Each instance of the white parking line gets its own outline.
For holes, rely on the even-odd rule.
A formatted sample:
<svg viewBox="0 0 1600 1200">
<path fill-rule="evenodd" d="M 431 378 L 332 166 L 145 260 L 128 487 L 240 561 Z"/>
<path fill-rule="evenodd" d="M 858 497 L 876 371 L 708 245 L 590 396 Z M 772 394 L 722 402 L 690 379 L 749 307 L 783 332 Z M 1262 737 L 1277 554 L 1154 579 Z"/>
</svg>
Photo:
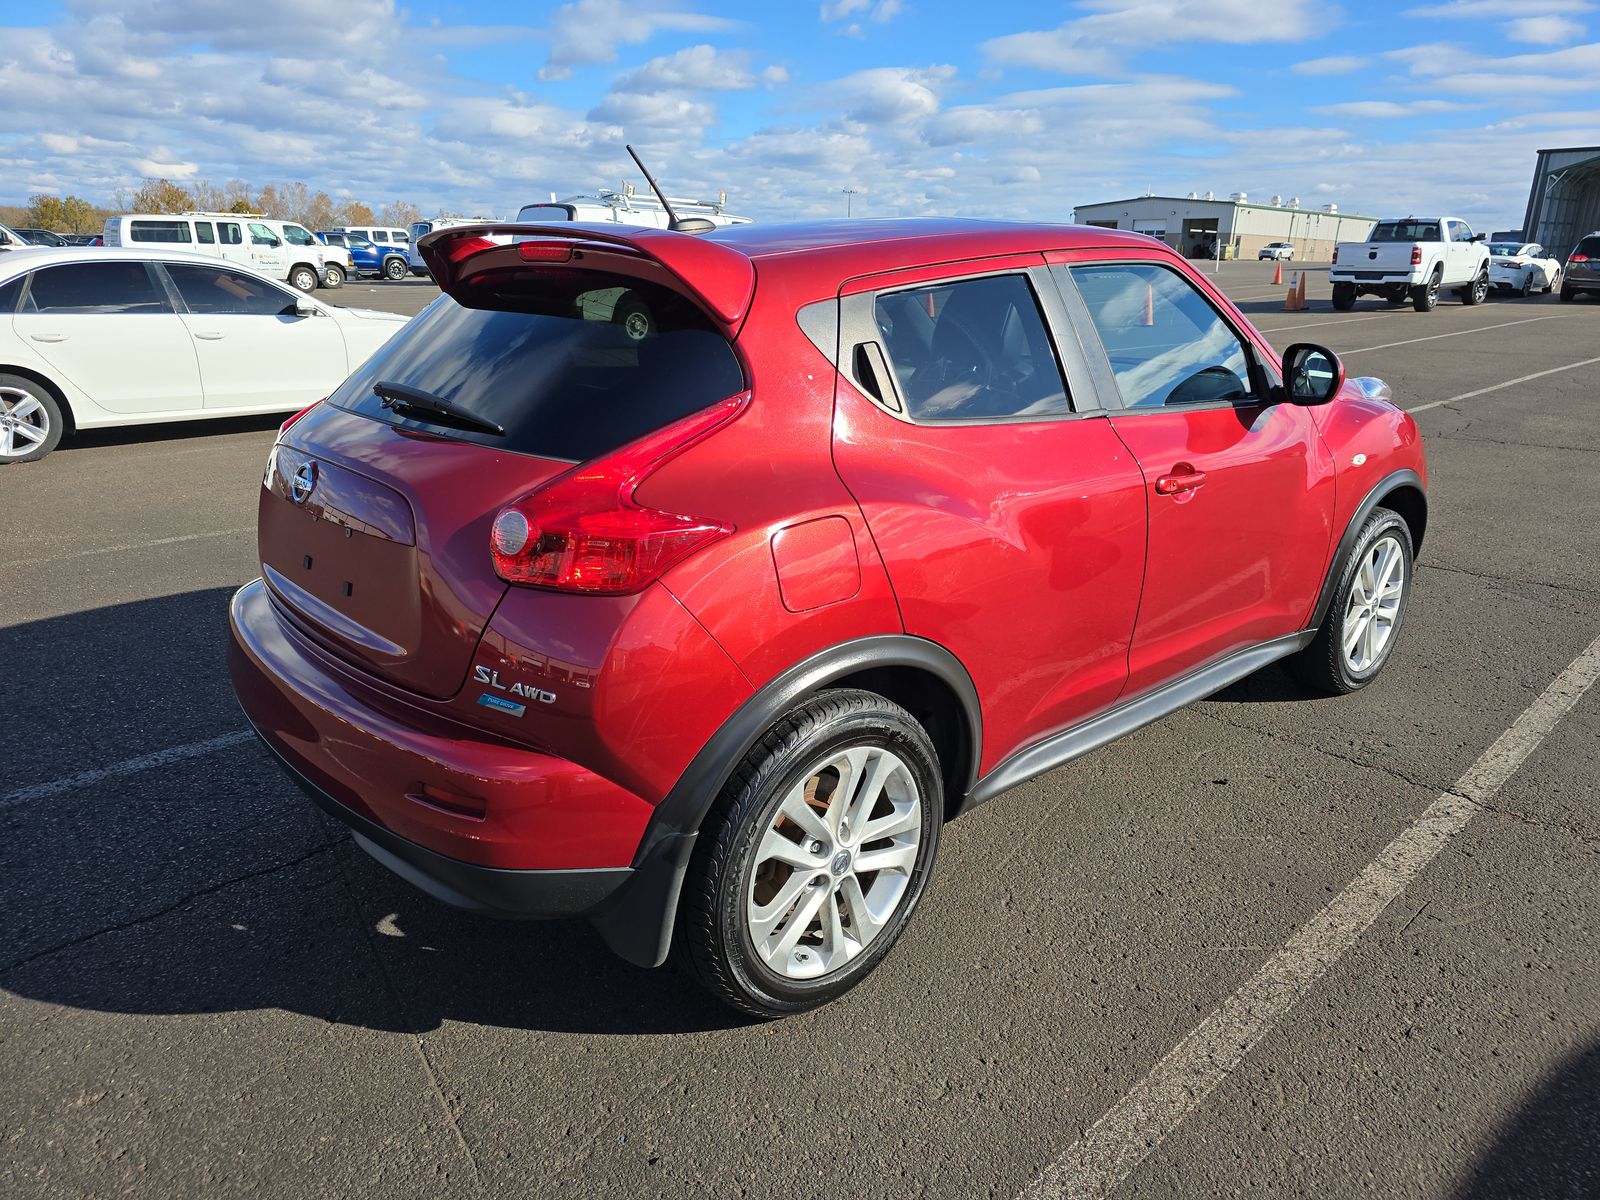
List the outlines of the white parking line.
<svg viewBox="0 0 1600 1200">
<path fill-rule="evenodd" d="M 1379 319 L 1383 319 L 1390 314 L 1375 314 L 1370 316 L 1355 318 L 1342 318 L 1269 328 L 1256 327 L 1259 332 L 1266 333 L 1335 324 L 1346 324 Z"/>
<path fill-rule="evenodd" d="M 1547 376 L 1587 366 L 1600 364 L 1600 356 L 1578 362 L 1533 373 L 1500 383 L 1468 392 L 1442 400 L 1421 405 L 1403 410 L 1409 413 L 1414 414 L 1426 411 L 1490 393 Z"/>
<path fill-rule="evenodd" d="M 1326 907 L 1286 943 L 1283 948 L 1185 1038 L 1022 1193 L 1023 1200 L 1107 1197 L 1226 1079 L 1429 864 L 1486 804 L 1600 677 L 1600 638 L 1595 638 L 1445 794 L 1441 795 Z"/>
<path fill-rule="evenodd" d="M 1368 347 L 1339 351 L 1341 357 L 1356 353 L 1360 353 L 1448 338 L 1554 319 L 1563 319 L 1566 314 L 1559 314 L 1475 327 L 1452 332 L 1411 339 Z"/>
<path fill-rule="evenodd" d="M 201 741 L 173 747 L 53 781 L 22 788 L 0 796 L 0 810 L 34 801 L 56 797 L 110 779 L 140 772 L 201 756 L 248 741 L 254 736 L 250 731 L 237 731 Z"/>
<path fill-rule="evenodd" d="M 256 527 L 252 525 L 202 533 L 176 536 L 140 542 L 88 549 L 65 554 L 0 562 L 0 568 L 12 568 L 38 565 L 97 555 L 137 550 L 240 534 L 255 531 Z"/>
</svg>

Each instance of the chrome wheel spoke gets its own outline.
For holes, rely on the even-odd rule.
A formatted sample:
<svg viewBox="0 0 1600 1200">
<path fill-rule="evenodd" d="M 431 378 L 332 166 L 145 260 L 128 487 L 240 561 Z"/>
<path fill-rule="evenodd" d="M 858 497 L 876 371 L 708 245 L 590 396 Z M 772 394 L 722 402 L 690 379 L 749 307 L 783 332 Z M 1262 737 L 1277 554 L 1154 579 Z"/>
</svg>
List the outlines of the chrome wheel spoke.
<svg viewBox="0 0 1600 1200">
<path fill-rule="evenodd" d="M 759 908 L 752 905 L 749 913 L 751 931 L 758 944 L 770 936 L 775 928 L 794 910 L 796 903 L 808 889 L 812 877 L 806 873 L 794 872 L 770 903 Z"/>
<path fill-rule="evenodd" d="M 24 419 L 37 412 L 42 413 L 42 406 L 36 398 L 30 395 L 16 404 L 10 409 L 10 414 L 13 418 Z"/>
<path fill-rule="evenodd" d="M 811 887 L 801 900 L 782 932 L 772 944 L 768 956 L 769 961 L 775 966 L 794 950 L 801 937 L 807 931 L 828 897 L 830 891 L 822 887 Z"/>
<path fill-rule="evenodd" d="M 839 891 L 843 898 L 851 920 L 851 927 L 857 938 L 864 946 L 870 943 L 881 930 L 887 919 L 887 913 L 880 917 L 872 908 L 858 878 L 852 874 L 842 881 Z"/>
<path fill-rule="evenodd" d="M 792 788 L 779 810 L 779 816 L 786 818 L 800 827 L 803 832 L 814 839 L 826 842 L 831 838 L 831 830 L 820 814 L 806 800 L 806 786 L 810 781 L 809 777 Z"/>
<path fill-rule="evenodd" d="M 813 851 L 810 847 L 816 843 L 814 838 L 807 837 L 803 843 L 794 841 L 775 825 L 767 830 L 762 839 L 756 854 L 757 865 L 770 861 L 776 861 L 803 871 L 816 871 L 826 864 L 821 851 Z"/>
<path fill-rule="evenodd" d="M 1405 559 L 1401 544 L 1395 536 L 1382 536 L 1369 548 L 1352 580 L 1341 641 L 1346 667 L 1357 672 L 1367 672 L 1385 653 L 1398 621 L 1405 593 Z"/>
<path fill-rule="evenodd" d="M 25 439 L 30 443 L 36 445 L 42 443 L 45 439 L 45 431 L 31 425 L 18 425 L 13 431 L 16 436 Z"/>
<path fill-rule="evenodd" d="M 892 812 L 885 816 L 868 821 L 862 832 L 861 843 L 867 845 L 879 840 L 896 836 L 920 827 L 920 806 L 914 801 L 901 805 L 897 804 Z"/>
<path fill-rule="evenodd" d="M 1353 656 L 1363 636 L 1367 622 L 1365 618 L 1359 616 L 1346 622 L 1344 640 L 1344 652 L 1349 659 Z"/>
<path fill-rule="evenodd" d="M 858 875 L 884 870 L 909 873 L 917 860 L 918 846 L 913 843 L 896 843 L 881 849 L 863 851 L 856 857 L 855 870 Z"/>
</svg>

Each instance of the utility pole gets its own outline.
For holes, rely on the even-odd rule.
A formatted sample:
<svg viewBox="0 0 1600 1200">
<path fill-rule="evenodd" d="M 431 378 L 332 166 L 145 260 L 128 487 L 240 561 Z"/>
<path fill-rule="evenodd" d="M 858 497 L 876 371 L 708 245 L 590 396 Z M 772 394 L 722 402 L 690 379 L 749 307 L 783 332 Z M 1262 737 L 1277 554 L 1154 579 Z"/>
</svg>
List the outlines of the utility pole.
<svg viewBox="0 0 1600 1200">
<path fill-rule="evenodd" d="M 851 217 L 853 196 L 857 193 L 857 189 L 851 188 L 843 188 L 842 193 L 847 197 L 847 211 L 846 213 L 847 219 Z"/>
</svg>

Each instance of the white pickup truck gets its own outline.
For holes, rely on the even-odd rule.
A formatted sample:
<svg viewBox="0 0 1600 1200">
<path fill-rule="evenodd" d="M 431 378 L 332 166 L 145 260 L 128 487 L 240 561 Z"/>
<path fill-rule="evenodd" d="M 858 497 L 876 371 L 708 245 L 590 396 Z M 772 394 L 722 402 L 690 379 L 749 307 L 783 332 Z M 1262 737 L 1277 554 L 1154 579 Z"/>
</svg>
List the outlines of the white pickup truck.
<svg viewBox="0 0 1600 1200">
<path fill-rule="evenodd" d="M 1343 312 L 1353 308 L 1359 295 L 1375 293 L 1396 306 L 1409 300 L 1419 313 L 1435 309 L 1441 289 L 1454 289 L 1466 305 L 1481 304 L 1489 292 L 1489 252 L 1483 235 L 1474 235 L 1466 221 L 1456 218 L 1408 218 L 1378 221 L 1366 243 L 1338 243 L 1329 273 L 1334 308 Z"/>
</svg>

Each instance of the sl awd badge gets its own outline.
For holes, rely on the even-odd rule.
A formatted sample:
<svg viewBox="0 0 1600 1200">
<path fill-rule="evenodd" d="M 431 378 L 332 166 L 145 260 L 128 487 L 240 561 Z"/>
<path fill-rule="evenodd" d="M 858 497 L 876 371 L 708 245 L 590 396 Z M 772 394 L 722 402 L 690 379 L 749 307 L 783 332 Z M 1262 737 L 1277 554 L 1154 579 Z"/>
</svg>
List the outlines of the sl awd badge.
<svg viewBox="0 0 1600 1200">
<path fill-rule="evenodd" d="M 552 705 L 557 699 L 556 693 L 519 682 L 507 685 L 502 682 L 497 671 L 482 665 L 474 666 L 473 679 L 478 683 L 523 700 Z M 526 705 L 486 691 L 478 697 L 477 703 L 481 706 L 519 717 L 526 713 Z"/>
</svg>

